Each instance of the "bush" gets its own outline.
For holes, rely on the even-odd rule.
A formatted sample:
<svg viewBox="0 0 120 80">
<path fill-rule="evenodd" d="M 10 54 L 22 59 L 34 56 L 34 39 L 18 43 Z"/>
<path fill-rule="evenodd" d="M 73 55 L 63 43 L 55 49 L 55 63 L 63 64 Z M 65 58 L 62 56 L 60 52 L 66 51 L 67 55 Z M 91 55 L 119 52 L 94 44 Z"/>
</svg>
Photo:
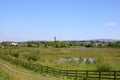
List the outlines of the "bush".
<svg viewBox="0 0 120 80">
<path fill-rule="evenodd" d="M 1 53 L 4 53 L 4 55 L 8 55 L 11 54 L 11 49 L 5 49 L 3 52 L 1 49 Z"/>
<path fill-rule="evenodd" d="M 84 63 L 83 62 L 83 58 L 81 57 L 79 57 L 78 64 Z"/>
<path fill-rule="evenodd" d="M 28 53 L 24 55 L 25 57 L 28 61 L 32 60 L 33 61 L 37 61 L 39 58 L 39 54 L 37 53 Z"/>
<path fill-rule="evenodd" d="M 32 53 L 33 54 L 28 55 L 27 60 L 30 60 L 37 61 L 38 58 L 36 54 Z"/>
<path fill-rule="evenodd" d="M 111 67 L 110 63 L 104 61 L 106 60 L 101 56 L 98 57 L 98 59 L 97 57 L 95 62 L 97 70 L 106 71 L 110 71 L 112 67 Z"/>
<path fill-rule="evenodd" d="M 91 63 L 88 57 L 86 60 L 86 64 L 90 64 Z"/>
<path fill-rule="evenodd" d="M 14 52 L 9 54 L 12 56 L 18 58 L 20 54 L 19 52 Z"/>
<path fill-rule="evenodd" d="M 76 61 L 72 59 L 69 61 L 69 62 L 71 66 L 75 66 L 76 65 Z"/>
<path fill-rule="evenodd" d="M 111 67 L 109 63 L 101 63 L 103 64 L 96 65 L 97 69 L 97 70 L 104 71 L 110 71 L 111 69 Z"/>
</svg>

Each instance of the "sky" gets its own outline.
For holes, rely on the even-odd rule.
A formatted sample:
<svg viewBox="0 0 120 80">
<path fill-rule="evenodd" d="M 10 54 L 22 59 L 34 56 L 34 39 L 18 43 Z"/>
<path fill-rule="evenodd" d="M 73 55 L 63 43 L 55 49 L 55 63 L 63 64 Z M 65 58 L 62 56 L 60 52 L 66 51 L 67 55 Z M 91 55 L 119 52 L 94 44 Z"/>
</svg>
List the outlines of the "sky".
<svg viewBox="0 0 120 80">
<path fill-rule="evenodd" d="M 56 36 L 58 41 L 59 40 L 82 40 L 101 39 L 115 39 L 120 40 L 120 0 L 0 0 L 0 41 L 21 41 L 40 40 L 53 40 L 54 36 Z"/>
</svg>

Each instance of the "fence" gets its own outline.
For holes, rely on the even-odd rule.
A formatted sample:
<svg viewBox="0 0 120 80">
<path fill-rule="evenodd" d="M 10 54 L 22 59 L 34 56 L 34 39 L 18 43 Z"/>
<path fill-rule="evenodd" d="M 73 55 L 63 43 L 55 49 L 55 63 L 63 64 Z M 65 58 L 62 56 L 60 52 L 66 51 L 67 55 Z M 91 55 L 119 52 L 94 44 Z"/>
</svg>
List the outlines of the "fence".
<svg viewBox="0 0 120 80">
<path fill-rule="evenodd" d="M 120 71 L 105 71 L 91 70 L 63 70 L 50 67 L 46 66 L 44 66 L 40 65 L 27 62 L 24 62 L 10 57 L 5 55 L 0 55 L 1 58 L 5 60 L 9 61 L 16 64 L 16 65 L 20 65 L 26 68 L 28 68 L 32 70 L 34 70 L 41 73 L 50 73 L 54 75 L 60 75 L 74 78 L 74 80 L 78 80 L 79 78 L 84 77 L 84 80 L 93 80 L 93 78 L 100 80 L 106 79 L 109 80 L 120 80 Z"/>
</svg>

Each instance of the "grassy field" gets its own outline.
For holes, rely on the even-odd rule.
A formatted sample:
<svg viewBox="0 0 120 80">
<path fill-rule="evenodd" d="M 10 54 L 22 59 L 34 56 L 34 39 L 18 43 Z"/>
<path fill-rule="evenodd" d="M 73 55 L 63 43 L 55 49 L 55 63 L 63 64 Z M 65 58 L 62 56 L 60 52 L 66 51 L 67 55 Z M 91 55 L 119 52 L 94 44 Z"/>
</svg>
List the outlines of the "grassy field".
<svg viewBox="0 0 120 80">
<path fill-rule="evenodd" d="M 120 70 L 120 61 L 119 63 L 120 59 L 120 49 L 114 48 L 31 48 L 23 47 L 25 48 L 18 47 L 20 48 L 10 47 L 12 48 L 0 49 L 0 53 L 3 54 L 13 54 L 11 53 L 20 54 L 16 57 L 18 57 L 18 59 L 31 62 L 33 63 L 45 65 L 61 69 L 70 69 L 87 70 L 96 70 L 97 68 L 96 66 L 102 63 L 104 68 L 104 65 L 106 68 L 106 66 L 112 70 Z M 69 61 L 63 61 L 59 60 L 62 58 L 87 58 L 85 59 L 89 58 L 93 58 L 94 59 L 94 63 L 87 63 L 85 64 L 77 61 L 77 62 L 73 60 Z M 31 57 L 32 55 L 32 59 Z"/>
<path fill-rule="evenodd" d="M 55 77 L 48 74 L 43 74 L 35 73 L 34 71 L 27 69 L 23 68 L 22 66 L 18 66 L 14 64 L 12 64 L 8 62 L 1 59 L 0 60 L 0 80 L 65 80 L 67 79 L 63 79 L 59 77 Z"/>
<path fill-rule="evenodd" d="M 3 70 L 3 67 L 0 66 L 0 80 L 16 80 L 11 76 L 13 75 L 11 75 L 6 71 Z"/>
</svg>

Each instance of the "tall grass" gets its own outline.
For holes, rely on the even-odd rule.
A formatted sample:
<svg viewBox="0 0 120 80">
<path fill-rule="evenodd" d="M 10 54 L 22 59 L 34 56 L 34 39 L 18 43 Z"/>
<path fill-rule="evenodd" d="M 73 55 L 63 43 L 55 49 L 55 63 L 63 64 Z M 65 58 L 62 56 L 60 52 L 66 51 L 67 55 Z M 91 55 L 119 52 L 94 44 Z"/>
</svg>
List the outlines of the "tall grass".
<svg viewBox="0 0 120 80">
<path fill-rule="evenodd" d="M 16 80 L 14 78 L 4 71 L 0 69 L 0 80 Z"/>
<path fill-rule="evenodd" d="M 107 63 L 104 58 L 105 57 L 99 56 L 98 56 L 95 61 L 96 66 L 97 70 L 104 71 L 108 71 L 112 70 L 111 64 L 107 61 Z"/>
<path fill-rule="evenodd" d="M 104 67 L 108 65 L 115 65 L 115 66 L 113 66 L 114 68 L 112 69 L 117 70 L 115 69 L 120 70 L 120 67 L 118 66 L 116 66 L 117 64 L 120 64 L 120 59 L 119 52 L 120 54 L 120 49 L 110 48 L 92 48 L 82 49 L 84 50 L 77 48 L 31 48 L 23 47 L 25 48 L 19 47 L 21 48 L 0 49 L 0 53 L 2 54 L 2 53 L 6 54 L 9 53 L 17 57 L 22 60 L 34 61 L 32 62 L 34 63 L 41 64 L 49 66 L 56 67 L 64 69 L 94 69 L 92 68 L 97 69 L 99 68 L 99 70 L 101 65 L 101 67 L 105 66 Z M 103 56 L 104 58 L 104 61 L 103 62 L 101 62 L 98 61 L 97 64 L 91 64 L 89 61 L 88 59 L 87 64 L 82 64 L 82 59 L 79 58 L 93 58 L 95 59 L 99 57 L 97 56 Z M 60 59 L 61 58 L 63 57 L 78 58 L 81 60 L 77 62 L 79 63 L 73 62 L 75 61 L 67 62 L 61 62 Z M 111 63 L 104 62 L 105 61 L 107 61 Z M 19 52 L 18 54 L 15 52 Z M 18 55 L 19 53 L 19 57 Z M 100 63 L 102 64 L 99 64 Z"/>
<path fill-rule="evenodd" d="M 20 54 L 20 52 L 16 51 L 18 52 L 13 52 L 9 54 L 12 56 L 18 58 Z"/>
</svg>

